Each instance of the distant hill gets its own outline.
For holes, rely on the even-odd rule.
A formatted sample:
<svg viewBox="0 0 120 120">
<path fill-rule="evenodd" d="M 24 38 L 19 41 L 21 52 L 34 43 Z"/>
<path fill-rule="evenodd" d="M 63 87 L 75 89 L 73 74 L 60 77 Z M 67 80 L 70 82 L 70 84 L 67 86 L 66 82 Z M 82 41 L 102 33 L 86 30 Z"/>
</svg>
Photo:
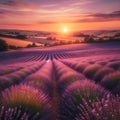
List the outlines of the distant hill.
<svg viewBox="0 0 120 120">
<path fill-rule="evenodd" d="M 83 31 L 75 32 L 74 34 L 88 35 L 91 35 L 101 37 L 106 37 L 104 36 L 110 37 L 119 36 L 120 38 L 120 30 L 86 30 L 88 31 Z"/>
</svg>

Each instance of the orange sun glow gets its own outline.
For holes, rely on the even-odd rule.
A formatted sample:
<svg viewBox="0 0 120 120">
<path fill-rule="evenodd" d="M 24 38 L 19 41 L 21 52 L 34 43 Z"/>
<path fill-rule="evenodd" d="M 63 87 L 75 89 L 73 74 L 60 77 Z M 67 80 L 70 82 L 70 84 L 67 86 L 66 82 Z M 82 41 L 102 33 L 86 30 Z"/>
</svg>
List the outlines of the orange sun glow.
<svg viewBox="0 0 120 120">
<path fill-rule="evenodd" d="M 64 32 L 62 33 L 67 33 L 68 32 L 68 28 L 66 27 L 64 27 L 62 31 Z"/>
</svg>

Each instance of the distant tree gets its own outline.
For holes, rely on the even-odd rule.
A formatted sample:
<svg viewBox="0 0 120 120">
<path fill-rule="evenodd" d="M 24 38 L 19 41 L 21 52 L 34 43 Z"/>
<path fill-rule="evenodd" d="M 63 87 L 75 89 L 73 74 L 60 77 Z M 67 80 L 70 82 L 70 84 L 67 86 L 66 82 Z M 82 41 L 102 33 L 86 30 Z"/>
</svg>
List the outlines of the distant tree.
<svg viewBox="0 0 120 120">
<path fill-rule="evenodd" d="M 24 47 L 12 45 L 9 45 L 9 49 L 15 50 L 23 48 Z"/>
<path fill-rule="evenodd" d="M 117 33 L 113 36 L 116 37 L 120 37 L 120 33 Z"/>
<path fill-rule="evenodd" d="M 94 42 L 95 41 L 93 37 L 91 36 L 87 37 L 85 37 L 84 42 L 90 43 L 88 42 Z"/>
<path fill-rule="evenodd" d="M 33 47 L 37 47 L 36 43 L 33 42 L 32 44 L 28 44 L 26 47 L 28 48 Z"/>
<path fill-rule="evenodd" d="M 36 47 L 36 43 L 33 42 L 32 45 L 32 47 Z"/>
<path fill-rule="evenodd" d="M 47 40 L 56 40 L 56 37 L 52 37 L 50 36 L 45 39 Z"/>
<path fill-rule="evenodd" d="M 17 46 L 11 45 L 9 45 L 9 49 L 15 49 L 13 50 L 17 49 Z"/>
<path fill-rule="evenodd" d="M 55 37 L 53 37 L 52 40 L 57 40 L 57 38 Z"/>
<path fill-rule="evenodd" d="M 4 51 L 8 50 L 8 44 L 6 43 L 7 42 L 1 39 L 0 40 L 0 51 Z"/>
<path fill-rule="evenodd" d="M 79 40 L 75 40 L 75 43 L 80 43 L 80 41 Z"/>
<path fill-rule="evenodd" d="M 24 48 L 25 47 L 17 46 L 17 50 L 18 49 Z"/>
<path fill-rule="evenodd" d="M 21 39 L 26 39 L 28 38 L 24 35 L 22 35 L 18 34 L 17 36 L 16 34 L 16 38 Z"/>
<path fill-rule="evenodd" d="M 52 40 L 52 37 L 47 37 L 46 40 Z"/>
<path fill-rule="evenodd" d="M 29 44 L 25 47 L 29 48 L 32 47 L 32 46 L 33 45 Z"/>
</svg>

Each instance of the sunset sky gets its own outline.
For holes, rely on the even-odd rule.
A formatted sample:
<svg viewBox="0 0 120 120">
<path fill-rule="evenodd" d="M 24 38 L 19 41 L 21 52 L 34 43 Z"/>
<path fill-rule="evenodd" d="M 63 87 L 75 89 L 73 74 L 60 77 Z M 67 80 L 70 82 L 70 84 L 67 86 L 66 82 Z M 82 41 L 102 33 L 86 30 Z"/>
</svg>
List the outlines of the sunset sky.
<svg viewBox="0 0 120 120">
<path fill-rule="evenodd" d="M 0 29 L 15 29 L 34 30 L 59 31 L 66 26 L 69 30 L 73 31 L 82 30 L 89 30 L 110 29 L 120 29 L 120 0 L 0 0 Z"/>
</svg>

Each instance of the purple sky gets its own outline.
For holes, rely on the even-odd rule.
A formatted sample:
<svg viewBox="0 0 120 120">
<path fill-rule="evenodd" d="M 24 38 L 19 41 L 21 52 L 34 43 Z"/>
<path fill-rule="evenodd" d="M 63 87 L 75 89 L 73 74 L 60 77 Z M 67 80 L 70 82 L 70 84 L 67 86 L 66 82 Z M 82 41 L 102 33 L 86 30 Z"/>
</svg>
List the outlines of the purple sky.
<svg viewBox="0 0 120 120">
<path fill-rule="evenodd" d="M 0 28 L 7 28 L 26 29 L 35 29 L 44 30 L 48 28 L 48 30 L 55 30 L 55 26 L 56 28 L 58 24 L 70 24 L 67 26 L 76 26 L 80 25 L 82 30 L 82 28 L 84 29 L 88 27 L 85 26 L 85 22 L 88 26 L 92 26 L 87 28 L 91 29 L 96 26 L 96 29 L 102 29 L 101 27 L 97 27 L 98 23 L 103 25 L 103 23 L 110 23 L 106 25 L 104 25 L 103 29 L 109 29 L 109 25 L 111 30 L 112 29 L 119 29 L 120 27 L 120 0 L 0 0 Z M 78 30 L 79 28 L 75 29 Z"/>
</svg>

